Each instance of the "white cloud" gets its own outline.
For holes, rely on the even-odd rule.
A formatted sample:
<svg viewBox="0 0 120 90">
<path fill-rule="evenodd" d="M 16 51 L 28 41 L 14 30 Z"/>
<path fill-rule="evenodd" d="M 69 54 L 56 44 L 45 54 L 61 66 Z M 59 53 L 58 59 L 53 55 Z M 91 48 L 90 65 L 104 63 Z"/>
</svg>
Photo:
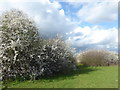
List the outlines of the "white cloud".
<svg viewBox="0 0 120 90">
<path fill-rule="evenodd" d="M 80 27 L 79 27 L 74 30 L 73 31 L 68 39 L 67 42 L 71 42 L 71 43 L 74 47 L 78 47 L 82 50 L 90 48 L 101 48 L 112 49 L 117 50 L 118 44 L 118 32 L 117 28 L 104 29 L 97 27 L 99 26 L 89 27 L 87 26 L 82 28 Z"/>
<path fill-rule="evenodd" d="M 91 48 L 95 47 L 100 48 L 109 48 L 113 49 L 117 48 L 117 36 L 118 38 L 117 30 L 116 28 L 106 29 L 101 28 L 97 26 L 92 27 L 86 26 L 82 28 L 80 26 L 75 29 L 76 26 L 79 26 L 74 24 L 76 24 L 76 23 L 72 21 L 67 17 L 65 15 L 64 11 L 61 6 L 58 2 L 54 2 L 52 3 L 48 0 L 35 0 L 37 1 L 29 0 L 23 1 L 25 0 L 19 0 L 19 2 L 15 0 L 6 0 L 6 2 L 4 2 L 0 3 L 0 13 L 6 10 L 10 10 L 12 8 L 17 8 L 28 14 L 28 15 L 34 19 L 40 29 L 40 32 L 45 35 L 50 36 L 54 36 L 58 33 L 63 35 L 68 32 L 71 32 L 66 35 L 69 36 L 69 37 L 67 41 L 71 42 L 73 46 L 80 47 L 80 49 Z M 109 3 L 105 2 L 107 3 L 96 3 L 84 4 L 84 6 L 82 8 L 78 13 L 78 15 L 82 21 L 90 22 L 94 23 L 104 21 L 111 21 L 116 20 L 117 15 L 116 11 L 117 11 L 116 7 L 117 7 L 116 3 L 112 2 L 113 3 Z"/>
<path fill-rule="evenodd" d="M 62 9 L 58 11 L 60 12 L 59 13 L 63 16 L 65 15 L 64 12 L 64 10 Z"/>
<path fill-rule="evenodd" d="M 107 2 L 101 1 L 103 2 L 96 2 L 90 3 L 90 2 L 83 5 L 83 7 L 78 11 L 77 15 L 80 19 L 81 20 L 85 22 L 96 23 L 102 22 L 106 21 L 104 22 L 108 22 L 112 21 L 117 20 L 117 14 L 118 10 L 117 12 L 118 6 L 118 2 Z"/>
<path fill-rule="evenodd" d="M 64 15 L 64 11 L 61 7 L 61 6 L 58 2 L 54 1 L 52 4 L 49 0 L 37 0 L 32 2 L 32 0 L 29 3 L 29 0 L 26 0 L 26 2 L 23 0 L 6 0 L 5 2 L 1 3 L 0 4 L 0 8 L 5 8 L 1 10 L 1 12 L 6 10 L 10 10 L 11 8 L 15 8 L 19 9 L 28 14 L 28 16 L 32 17 L 35 21 L 37 24 L 37 25 L 40 29 L 40 33 L 41 33 L 47 36 L 51 36 L 51 37 L 56 35 L 57 33 L 60 34 L 64 34 L 69 31 L 73 29 L 74 27 L 74 22 L 70 22 L 72 21 Z M 6 8 L 6 4 L 9 4 L 8 8 L 7 6 Z"/>
<path fill-rule="evenodd" d="M 50 4 L 55 8 L 59 8 L 57 9 L 61 8 L 61 6 L 58 2 L 54 1 L 54 2 Z"/>
<path fill-rule="evenodd" d="M 102 1 L 106 2 L 110 1 L 108 2 L 118 2 L 120 0 L 53 0 L 53 1 L 66 2 L 78 2 L 76 3 L 81 2 L 97 2 L 95 1 L 99 2 Z"/>
</svg>

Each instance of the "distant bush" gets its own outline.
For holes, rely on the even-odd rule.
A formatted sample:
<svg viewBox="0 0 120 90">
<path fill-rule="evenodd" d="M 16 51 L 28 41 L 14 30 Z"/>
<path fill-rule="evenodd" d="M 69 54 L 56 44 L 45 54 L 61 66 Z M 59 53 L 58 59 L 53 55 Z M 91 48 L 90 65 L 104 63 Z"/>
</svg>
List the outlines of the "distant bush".
<svg viewBox="0 0 120 90">
<path fill-rule="evenodd" d="M 7 80 L 19 78 L 26 79 L 35 79 L 40 78 L 43 76 L 51 76 L 56 74 L 59 73 L 67 72 L 68 71 L 74 69 L 75 65 L 73 56 L 70 50 L 70 48 L 68 48 L 65 42 L 58 38 L 53 39 L 49 40 L 46 40 L 39 38 L 38 34 L 38 30 L 33 21 L 25 14 L 21 11 L 17 10 L 13 10 L 5 12 L 0 16 L 0 73 L 2 73 L 2 78 L 0 75 L 0 77 L 3 80 Z"/>
<path fill-rule="evenodd" d="M 79 63 L 90 66 L 106 66 L 113 65 L 117 65 L 118 59 L 118 58 L 117 54 L 114 53 L 109 51 L 101 50 L 89 50 L 87 51 L 81 52 L 76 58 L 78 63 Z"/>
</svg>

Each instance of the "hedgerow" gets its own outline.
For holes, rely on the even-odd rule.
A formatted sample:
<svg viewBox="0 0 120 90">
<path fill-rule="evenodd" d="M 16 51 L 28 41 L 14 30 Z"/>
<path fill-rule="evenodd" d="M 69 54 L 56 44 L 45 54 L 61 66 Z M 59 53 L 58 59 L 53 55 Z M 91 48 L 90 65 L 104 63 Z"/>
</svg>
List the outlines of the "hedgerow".
<svg viewBox="0 0 120 90">
<path fill-rule="evenodd" d="M 43 76 L 50 76 L 60 73 L 66 72 L 70 70 L 75 69 L 75 65 L 73 56 L 71 52 L 64 41 L 63 41 L 58 38 L 53 39 L 49 40 L 42 39 L 39 37 L 38 30 L 33 20 L 31 19 L 25 14 L 22 11 L 14 9 L 13 10 L 5 12 L 0 16 L 0 68 L 1 68 L 0 72 L 2 73 L 2 77 L 1 77 L 3 81 L 5 80 L 9 80 L 18 78 L 27 79 L 37 79 L 42 77 Z"/>
</svg>

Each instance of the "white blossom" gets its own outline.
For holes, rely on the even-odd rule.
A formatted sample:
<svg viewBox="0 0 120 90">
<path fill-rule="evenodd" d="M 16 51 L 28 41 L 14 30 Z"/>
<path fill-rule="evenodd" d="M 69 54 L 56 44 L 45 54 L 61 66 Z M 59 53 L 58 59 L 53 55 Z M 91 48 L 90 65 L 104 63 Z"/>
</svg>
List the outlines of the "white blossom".
<svg viewBox="0 0 120 90">
<path fill-rule="evenodd" d="M 38 30 L 35 26 L 35 23 L 25 14 L 21 11 L 14 9 L 15 10 L 8 11 L 3 13 L 0 17 L 0 58 L 2 61 L 0 64 L 0 65 L 3 69 L 2 68 L 3 77 L 2 75 L 3 80 L 5 80 L 18 77 L 18 76 L 25 79 L 27 77 L 31 78 L 29 79 L 35 79 L 44 76 L 51 76 L 58 73 L 66 72 L 75 68 L 74 58 L 72 54 L 71 49 L 65 42 L 58 37 L 50 40 L 40 39 L 38 35 Z"/>
</svg>

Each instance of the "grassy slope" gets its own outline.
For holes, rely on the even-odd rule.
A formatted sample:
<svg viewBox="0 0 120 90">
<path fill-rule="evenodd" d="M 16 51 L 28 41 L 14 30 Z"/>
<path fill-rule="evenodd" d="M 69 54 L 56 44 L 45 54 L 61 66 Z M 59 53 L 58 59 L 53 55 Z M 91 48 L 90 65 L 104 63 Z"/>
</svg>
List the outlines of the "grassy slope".
<svg viewBox="0 0 120 90">
<path fill-rule="evenodd" d="M 70 73 L 72 74 L 67 75 L 57 76 L 53 78 L 44 79 L 40 80 L 32 81 L 17 82 L 13 82 L 8 85 L 9 87 L 22 88 L 117 88 L 118 86 L 118 68 L 117 66 L 103 67 L 87 67 L 81 66 L 77 71 Z"/>
</svg>

